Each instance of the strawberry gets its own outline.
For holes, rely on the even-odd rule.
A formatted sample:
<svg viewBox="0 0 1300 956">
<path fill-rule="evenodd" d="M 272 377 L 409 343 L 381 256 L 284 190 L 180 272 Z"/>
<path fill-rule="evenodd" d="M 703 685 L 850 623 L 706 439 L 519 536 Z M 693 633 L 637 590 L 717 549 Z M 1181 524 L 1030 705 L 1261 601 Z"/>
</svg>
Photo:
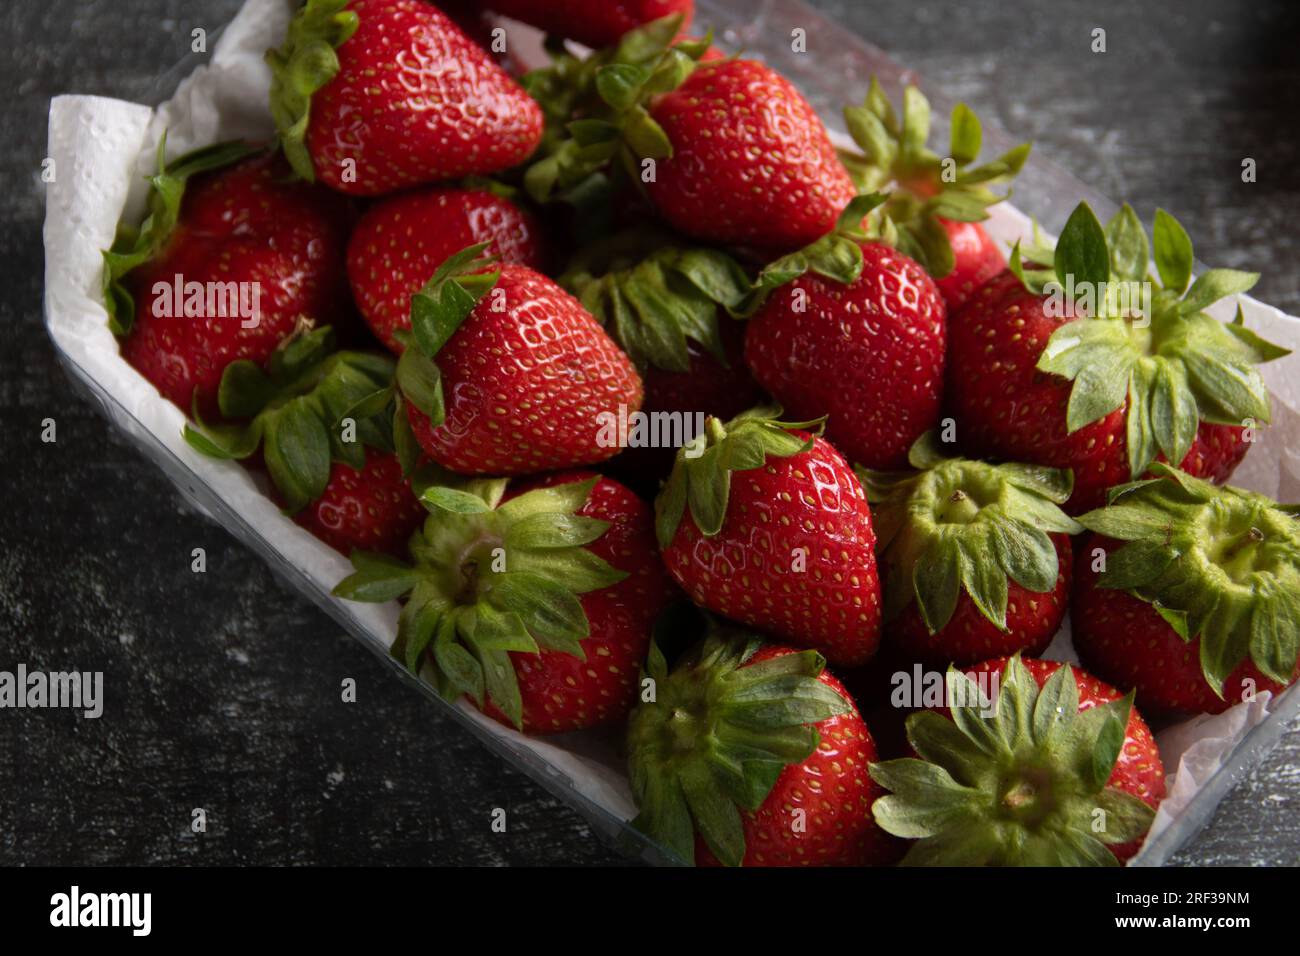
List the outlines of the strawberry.
<svg viewBox="0 0 1300 956">
<path fill-rule="evenodd" d="M 868 495 L 878 536 L 886 637 L 903 656 L 937 666 L 963 665 L 1020 651 L 1033 655 L 1043 653 L 1058 630 L 1066 610 L 1071 568 L 1070 534 L 1083 530 L 1057 507 L 1071 495 L 1070 473 L 1016 464 L 993 465 L 945 455 L 934 433 L 928 433 L 911 448 L 910 461 L 916 471 L 888 474 L 857 468 Z"/>
<path fill-rule="evenodd" d="M 540 225 L 530 213 L 503 197 L 487 190 L 437 187 L 384 199 L 367 209 L 353 232 L 347 250 L 348 275 L 357 305 L 373 332 L 392 351 L 400 354 L 402 347 L 393 332 L 410 328 L 410 299 L 449 256 L 472 244 L 487 243 L 487 251 L 504 262 L 518 263 L 539 271 L 545 266 Z"/>
<path fill-rule="evenodd" d="M 223 370 L 233 360 L 263 362 L 304 316 L 321 325 L 345 319 L 350 313 L 339 273 L 351 217 L 346 201 L 323 190 L 286 180 L 283 160 L 239 143 L 225 143 L 201 149 L 165 163 L 165 139 L 159 144 L 157 173 L 152 179 L 148 216 L 138 231 L 123 225 L 111 251 L 104 252 L 104 291 L 112 329 L 123 338 L 122 355 L 169 400 L 187 410 L 193 402 L 210 413 L 216 410 L 216 394 Z"/>
<path fill-rule="evenodd" d="M 615 43 L 627 32 L 656 20 L 675 15 L 681 17 L 680 30 L 689 24 L 694 8 L 694 0 L 490 0 L 487 4 L 492 10 L 540 29 L 549 34 L 572 39 L 591 47 L 604 47 Z"/>
<path fill-rule="evenodd" d="M 931 107 L 917 87 L 905 87 L 900 119 L 874 76 L 862 105 L 845 107 L 844 114 L 848 130 L 865 155 L 847 155 L 844 162 L 859 188 L 869 191 L 891 186 L 893 190 L 883 208 L 884 236 L 895 246 L 924 265 L 934 278 L 950 312 L 964 303 L 977 288 L 1004 268 L 1005 258 L 978 222 L 988 217 L 987 208 L 1006 197 L 995 194 L 989 187 L 1008 183 L 1018 174 L 1031 149 L 1026 143 L 985 164 L 971 168 L 982 146 L 982 127 L 976 114 L 963 103 L 953 108 L 950 124 L 951 138 L 948 153 L 942 157 L 928 148 Z"/>
<path fill-rule="evenodd" d="M 617 441 L 608 437 L 611 420 L 640 409 L 643 387 L 634 366 L 578 301 L 545 276 L 521 265 L 506 264 L 488 273 L 491 261 L 477 257 L 485 246 L 478 243 L 447 259 L 421 291 L 412 296 L 412 345 L 403 352 L 396 371 L 413 437 L 435 463 L 464 474 L 522 474 L 600 462 L 618 453 Z"/>
<path fill-rule="evenodd" d="M 1053 269 L 1024 269 L 1016 248 L 1010 270 L 987 283 L 949 322 L 948 405 L 957 422 L 959 439 L 971 454 L 1073 469 L 1076 489 L 1066 509 L 1073 515 L 1103 504 L 1106 489 L 1143 475 L 1156 460 L 1179 462 L 1188 472 L 1223 482 L 1248 450 L 1255 424 L 1270 419 L 1269 394 L 1255 365 L 1289 354 L 1246 329 L 1240 311 L 1233 323 L 1219 322 L 1202 311 L 1216 300 L 1251 288 L 1258 276 L 1229 270 L 1209 270 L 1188 288 L 1192 258 L 1191 242 L 1172 216 L 1157 211 L 1154 249 L 1161 285 L 1146 277 L 1150 246 L 1134 211 L 1125 205 L 1104 231 L 1086 204 L 1080 204 L 1068 221 L 1054 253 L 1032 252 L 1034 260 L 1053 259 Z"/>
<path fill-rule="evenodd" d="M 863 490 L 846 462 L 826 441 L 803 430 L 814 424 L 773 421 L 768 412 L 758 408 L 724 425 L 715 418 L 706 421 L 706 432 L 682 449 L 655 506 L 659 543 L 670 574 L 696 603 L 800 646 L 814 647 L 836 666 L 854 667 L 869 660 L 879 645 L 880 603 L 871 515 Z"/>
<path fill-rule="evenodd" d="M 866 771 L 876 752 L 871 734 L 842 684 L 826 670 L 818 653 L 784 646 L 763 646 L 758 638 L 736 630 L 716 629 L 669 672 L 659 649 L 652 645 L 645 675 L 654 694 L 637 705 L 629 718 L 627 738 L 629 776 L 639 812 L 632 824 L 683 860 L 704 865 L 785 866 L 866 865 L 892 862 L 895 844 L 873 822 L 869 807 L 880 792 Z"/>
<path fill-rule="evenodd" d="M 884 831 L 913 840 L 903 865 L 980 866 L 1028 865 L 1115 866 L 1137 852 L 1165 793 L 1164 769 L 1150 729 L 1127 697 L 1078 668 L 1055 661 L 1022 659 L 1018 655 L 977 664 L 964 674 L 954 670 L 948 674 L 948 710 L 916 712 L 907 719 L 907 735 L 916 756 L 871 765 L 871 777 L 893 793 L 874 802 L 874 817 Z M 996 680 L 997 695 L 983 691 Z"/>
<path fill-rule="evenodd" d="M 475 480 L 456 487 L 432 485 L 420 497 L 430 513 L 423 530 L 411 538 L 411 564 L 364 552 L 353 553 L 355 572 L 335 587 L 335 595 L 356 601 L 386 601 L 406 595 L 393 652 L 414 674 L 427 664 L 441 694 L 451 700 L 466 694 L 481 711 L 530 735 L 581 729 L 623 720 L 637 693 L 636 677 L 648 647 L 654 620 L 673 598 L 673 588 L 655 555 L 650 508 L 621 484 L 589 473 L 569 472 L 508 489 L 508 479 Z"/>
<path fill-rule="evenodd" d="M 678 87 L 656 99 L 649 112 L 657 131 L 647 126 L 636 144 L 642 156 L 656 159 L 654 175 L 646 187 L 660 214 L 677 229 L 698 239 L 784 251 L 807 245 L 829 231 L 856 191 L 817 114 L 791 83 L 767 65 L 751 60 L 735 59 L 699 64 Z"/>
<path fill-rule="evenodd" d="M 266 55 L 272 71 L 271 106 L 283 149 L 298 176 L 353 195 L 378 195 L 423 183 L 498 172 L 526 161 L 540 142 L 543 120 L 540 108 L 452 19 L 432 5 L 416 0 L 308 0 L 291 22 L 284 44 Z"/>
<path fill-rule="evenodd" d="M 258 449 L 273 486 L 273 496 L 301 525 L 344 555 L 356 548 L 402 554 L 407 540 L 424 515 L 399 463 L 391 430 L 393 415 L 390 399 L 395 364 L 389 356 L 334 350 L 333 332 L 328 327 L 290 335 L 273 353 L 264 368 L 247 359 L 231 363 L 223 373 L 218 399 L 223 423 L 205 423 L 197 413 L 195 424 L 186 426 L 184 436 L 193 448 L 212 457 L 253 461 Z"/>
<path fill-rule="evenodd" d="M 1081 568 L 1075 583 L 1073 633 L 1075 647 L 1086 664 L 1121 687 L 1134 688 L 1142 708 L 1154 713 L 1218 713 L 1266 689 L 1276 695 L 1296 679 L 1300 620 L 1300 534 L 1295 507 L 1279 506 L 1264 496 L 1230 487 L 1219 488 L 1158 463 L 1152 470 L 1163 479 L 1125 486 L 1115 491 L 1108 506 L 1080 517 L 1080 523 L 1098 534 L 1085 541 Z"/>
<path fill-rule="evenodd" d="M 904 466 L 909 448 L 920 435 L 937 425 L 941 409 L 945 346 L 945 306 L 933 281 L 916 261 L 882 243 L 866 242 L 852 248 L 859 268 L 834 278 L 811 271 L 775 289 L 749 322 L 744 355 L 758 382 L 796 417 L 827 416 L 827 435 L 848 458 L 873 468 L 892 469 Z M 768 267 L 768 272 L 781 269 L 779 262 Z"/>
</svg>

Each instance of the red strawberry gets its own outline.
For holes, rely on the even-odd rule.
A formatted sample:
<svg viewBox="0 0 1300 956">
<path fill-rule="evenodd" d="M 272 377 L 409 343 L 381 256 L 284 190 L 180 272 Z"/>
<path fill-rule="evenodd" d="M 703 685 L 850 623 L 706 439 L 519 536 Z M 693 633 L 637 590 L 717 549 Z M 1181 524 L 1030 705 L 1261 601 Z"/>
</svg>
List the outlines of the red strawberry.
<svg viewBox="0 0 1300 956">
<path fill-rule="evenodd" d="M 303 318 L 326 325 L 349 316 L 348 298 L 339 273 L 351 215 L 345 200 L 309 185 L 286 181 L 287 166 L 272 153 L 246 158 L 254 151 L 236 142 L 201 149 L 164 166 L 160 145 L 159 170 L 150 199 L 150 215 L 138 237 L 124 233 L 105 258 L 105 290 L 114 330 L 126 336 L 122 355 L 169 400 L 187 410 L 195 400 L 206 413 L 215 412 L 217 385 L 226 366 L 240 358 L 262 363 Z"/>
<path fill-rule="evenodd" d="M 940 667 L 966 664 L 1019 651 L 1036 655 L 1048 648 L 1066 612 L 1071 567 L 1070 534 L 1082 530 L 1057 507 L 1070 497 L 1069 473 L 1019 465 L 997 465 L 946 456 L 932 432 L 915 444 L 909 457 L 916 472 L 889 474 L 858 469 L 870 502 L 877 534 L 885 601 L 886 636 L 903 657 Z"/>
<path fill-rule="evenodd" d="M 715 419 L 708 420 L 705 434 L 682 450 L 656 505 L 659 542 L 669 572 L 696 603 L 797 645 L 816 648 L 834 664 L 850 667 L 867 662 L 878 648 L 881 612 L 871 515 L 864 493 L 848 464 L 828 443 L 799 429 L 810 425 L 776 422 L 757 409 L 724 425 Z"/>
<path fill-rule="evenodd" d="M 544 264 L 540 226 L 532 215 L 506 199 L 486 190 L 437 188 L 394 196 L 375 204 L 362 216 L 350 240 L 347 253 L 348 274 L 356 303 L 376 336 L 393 352 L 400 353 L 403 347 L 394 336 L 394 330 L 410 329 L 410 297 L 422 287 L 445 260 L 471 244 L 488 243 L 487 251 L 504 262 L 516 263 L 540 271 Z"/>
<path fill-rule="evenodd" d="M 412 565 L 358 552 L 352 556 L 356 572 L 336 587 L 335 594 L 358 601 L 384 601 L 410 594 L 401 614 L 395 652 L 414 673 L 427 663 L 441 693 L 450 700 L 467 694 L 482 711 L 529 734 L 569 731 L 621 720 L 636 697 L 638 671 L 648 646 L 654 620 L 672 599 L 673 589 L 655 555 L 649 507 L 619 483 L 587 473 L 565 473 L 528 484 L 505 496 L 506 478 L 425 489 L 421 499 L 431 512 L 423 530 L 411 538 Z"/>
<path fill-rule="evenodd" d="M 678 87 L 655 102 L 650 111 L 671 149 L 656 159 L 655 176 L 646 186 L 658 210 L 676 229 L 700 239 L 786 251 L 807 245 L 830 230 L 855 191 L 818 115 L 790 82 L 766 65 L 749 59 L 701 63 Z"/>
<path fill-rule="evenodd" d="M 892 862 L 896 845 L 873 822 L 869 807 L 880 792 L 866 771 L 877 753 L 870 733 L 842 684 L 825 669 L 819 654 L 781 646 L 763 647 L 758 639 L 740 632 L 714 632 L 669 673 L 658 648 L 652 648 L 647 671 L 655 697 L 636 706 L 628 722 L 629 773 L 640 813 L 633 824 L 683 859 L 704 865 L 785 866 L 858 866 Z"/>
<path fill-rule="evenodd" d="M 1253 334 L 1240 322 L 1221 324 L 1200 310 L 1222 295 L 1250 288 L 1256 275 L 1212 269 L 1185 293 L 1192 254 L 1190 242 L 1172 217 L 1157 213 L 1156 260 L 1164 265 L 1163 286 L 1151 296 L 1151 316 L 1117 315 L 1101 319 L 1069 317 L 1073 308 L 1088 312 L 1086 300 L 1072 306 L 1059 289 L 1100 290 L 1103 282 L 1143 283 L 1149 251 L 1141 225 L 1127 205 L 1108 227 L 1109 241 L 1089 209 L 1081 203 L 1061 235 L 1054 273 L 1027 271 L 1023 282 L 1009 270 L 984 285 L 964 308 L 950 318 L 947 402 L 957 420 L 959 441 L 974 454 L 1073 469 L 1076 489 L 1067 510 L 1075 514 L 1104 503 L 1106 489 L 1146 473 L 1153 460 L 1179 461 L 1190 473 L 1225 481 L 1248 450 L 1250 435 L 1244 426 L 1269 420 L 1269 395 L 1255 365 L 1288 353 Z M 1116 266 L 1083 255 L 1083 250 L 1107 248 Z M 1135 414 L 1127 396 L 1141 396 Z"/>
<path fill-rule="evenodd" d="M 914 865 L 978 866 L 1115 865 L 1136 853 L 1165 794 L 1164 769 L 1152 734 L 1130 699 L 1075 666 L 1017 657 L 987 661 L 949 678 L 948 696 L 955 710 L 919 712 L 907 718 L 908 738 L 918 756 L 871 765 L 872 777 L 893 793 L 874 803 L 874 819 L 888 833 L 915 840 L 903 862 Z"/>
<path fill-rule="evenodd" d="M 863 104 L 844 109 L 847 128 L 865 155 L 844 160 L 856 183 L 864 190 L 891 189 L 881 213 L 893 244 L 923 264 L 935 279 L 949 311 L 958 308 L 977 288 L 1005 267 L 1005 258 L 978 222 L 988 217 L 987 208 L 1005 198 L 989 187 L 1008 184 L 1020 170 L 1030 151 L 1028 143 L 1014 148 L 999 158 L 977 167 L 971 167 L 981 149 L 982 131 L 978 117 L 963 103 L 954 107 L 950 123 L 951 143 L 943 156 L 927 148 L 930 124 L 930 104 L 916 86 L 905 88 L 901 116 L 895 112 L 874 76 Z"/>
<path fill-rule="evenodd" d="M 495 11 L 555 35 L 572 39 L 591 47 L 604 47 L 615 43 L 627 32 L 655 20 L 674 15 L 682 15 L 681 30 L 689 24 L 694 10 L 694 0 L 488 0 L 487 5 Z"/>
<path fill-rule="evenodd" d="M 795 417 L 808 418 L 827 415 L 827 435 L 849 459 L 880 470 L 903 467 L 911 443 L 938 423 L 941 405 L 945 346 L 945 308 L 934 282 L 914 260 L 879 242 L 861 245 L 862 272 L 847 284 L 810 272 L 775 290 L 750 321 L 746 342 L 746 359 L 757 380 Z"/>
<path fill-rule="evenodd" d="M 1074 589 L 1073 639 L 1083 662 L 1122 688 L 1135 688 L 1140 705 L 1150 713 L 1218 713 L 1265 690 L 1276 695 L 1297 677 L 1297 633 L 1300 629 L 1300 530 L 1293 516 L 1263 496 L 1228 487 L 1220 489 L 1159 464 L 1155 471 L 1169 478 L 1119 492 L 1110 506 L 1080 517 L 1080 523 L 1101 533 L 1085 541 Z"/>
<path fill-rule="evenodd" d="M 399 362 L 397 380 L 405 395 L 411 428 L 420 446 L 438 464 L 464 474 L 522 474 L 600 462 L 618 453 L 617 441 L 607 439 L 608 421 L 640 409 L 643 387 L 634 366 L 578 301 L 546 277 L 524 266 L 505 264 L 495 273 L 483 274 L 487 261 L 473 259 L 483 247 L 473 246 L 448 260 L 424 289 L 413 298 L 414 348 L 407 348 Z"/>
<path fill-rule="evenodd" d="M 322 494 L 294 516 L 294 520 L 328 545 L 346 555 L 357 549 L 394 554 L 404 554 L 409 536 L 420 526 L 426 513 L 416 498 L 395 454 L 373 454 L 367 455 L 364 467 L 359 470 L 343 462 L 333 464 L 328 482 Z"/>
<path fill-rule="evenodd" d="M 543 122 L 540 106 L 445 14 L 420 0 L 309 0 L 290 25 L 285 44 L 267 57 L 273 71 L 271 105 L 285 153 L 300 176 L 351 194 L 376 195 L 423 183 L 498 172 L 526 161 L 540 142 Z"/>
<path fill-rule="evenodd" d="M 950 313 L 965 304 L 980 287 L 1005 269 L 1006 261 L 996 244 L 979 223 L 940 219 L 941 223 L 948 237 L 954 260 L 952 271 L 937 281 L 937 285 Z"/>
</svg>

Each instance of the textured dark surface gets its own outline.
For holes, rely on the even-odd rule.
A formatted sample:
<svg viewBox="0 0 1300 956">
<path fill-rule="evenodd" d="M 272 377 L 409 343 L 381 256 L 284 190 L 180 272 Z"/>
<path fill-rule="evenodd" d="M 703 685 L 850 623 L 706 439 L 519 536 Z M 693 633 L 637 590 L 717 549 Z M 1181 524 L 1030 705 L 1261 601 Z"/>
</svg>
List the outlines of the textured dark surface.
<svg viewBox="0 0 1300 956">
<path fill-rule="evenodd" d="M 6 39 L 0 76 L 8 96 L 1 123 L 3 190 L 0 413 L 4 444 L 0 491 L 0 668 L 104 670 L 107 714 L 91 721 L 64 711 L 0 711 L 0 863 L 619 863 L 578 816 L 490 754 L 392 678 L 329 619 L 278 583 L 255 557 L 182 503 L 165 479 L 69 390 L 41 326 L 43 188 L 39 180 L 49 97 L 67 91 L 139 99 L 187 51 L 192 27 L 216 28 L 236 10 L 239 0 L 10 0 L 0 11 Z M 1294 52 L 1300 26 L 1293 3 L 1150 2 L 854 3 L 821 1 L 822 12 L 878 43 L 927 78 L 1111 196 L 1129 198 L 1145 218 L 1159 204 L 1180 215 L 1207 262 L 1264 271 L 1259 297 L 1299 313 L 1300 144 L 1293 113 L 1300 72 Z M 1225 800 L 1212 825 L 1177 858 L 1181 863 L 1295 863 L 1300 855 L 1300 733 L 1292 732 L 1264 765 Z M 193 807 L 208 810 L 208 832 L 196 838 L 188 825 Z M 1242 184 L 1239 163 L 1247 155 L 1259 161 L 1259 182 Z M 492 834 L 489 814 L 498 806 L 509 812 L 507 834 Z M 189 554 L 195 546 L 207 549 L 208 573 L 192 574 Z M 342 703 L 339 683 L 350 676 L 359 684 L 359 703 Z M 1090 30 L 1105 27 L 1109 53 L 1089 53 Z M 58 443 L 39 442 L 40 422 L 56 419 Z"/>
</svg>

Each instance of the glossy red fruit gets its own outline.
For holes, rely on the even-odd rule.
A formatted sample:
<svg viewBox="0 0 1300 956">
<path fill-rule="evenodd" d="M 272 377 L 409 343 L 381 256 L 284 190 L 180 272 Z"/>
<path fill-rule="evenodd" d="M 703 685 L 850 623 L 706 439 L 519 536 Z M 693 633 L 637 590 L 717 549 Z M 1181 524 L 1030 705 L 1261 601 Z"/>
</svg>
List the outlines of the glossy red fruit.
<svg viewBox="0 0 1300 956">
<path fill-rule="evenodd" d="M 616 43 L 624 33 L 657 19 L 677 14 L 683 15 L 682 30 L 690 23 L 694 10 L 694 0 L 488 0 L 487 6 L 500 13 L 538 28 L 547 33 L 572 39 L 591 47 L 603 47 Z"/>
<path fill-rule="evenodd" d="M 1120 688 L 1135 688 L 1139 705 L 1150 714 L 1218 713 L 1261 692 L 1279 693 L 1286 688 L 1264 676 L 1248 657 L 1226 679 L 1220 698 L 1205 678 L 1200 661 L 1200 637 L 1185 642 L 1151 605 L 1122 590 L 1098 587 L 1094 556 L 1098 547 L 1108 553 L 1121 547 L 1122 543 L 1093 534 L 1084 539 L 1074 583 L 1072 633 L 1074 645 L 1085 665 Z"/>
<path fill-rule="evenodd" d="M 641 408 L 642 382 L 633 364 L 575 298 L 544 276 L 524 266 L 505 264 L 495 285 L 436 355 L 446 406 L 445 422 L 435 428 L 426 414 L 408 403 L 409 418 L 418 443 L 435 462 L 459 473 L 501 475 L 524 474 L 594 463 L 613 457 L 619 448 L 601 443 L 602 413 L 618 416 L 621 405 L 628 414 Z"/>
<path fill-rule="evenodd" d="M 885 792 L 868 774 L 868 765 L 878 758 L 872 735 L 844 685 L 825 669 L 817 678 L 851 704 L 848 712 L 825 719 L 815 725 L 820 741 L 816 751 L 802 762 L 785 767 L 765 800 L 755 812 L 742 811 L 746 847 L 742 865 L 747 867 L 842 866 L 867 866 L 891 864 L 900 854 L 902 843 L 880 830 L 871 815 L 871 804 Z M 791 647 L 769 646 L 757 652 L 747 666 L 796 652 Z M 696 864 L 704 867 L 721 865 L 697 835 Z M 804 810 L 807 827 L 804 832 L 796 832 L 790 824 L 794 810 Z"/>
<path fill-rule="evenodd" d="M 804 420 L 828 414 L 827 436 L 850 461 L 880 470 L 905 467 L 909 448 L 918 437 L 936 425 L 941 411 L 947 316 L 938 289 L 918 263 L 886 245 L 871 243 L 862 245 L 864 264 L 860 277 L 848 285 L 809 273 L 777 289 L 749 322 L 744 355 L 758 382 L 780 402 L 788 415 Z"/>
<path fill-rule="evenodd" d="M 764 466 L 731 473 L 725 516 L 718 534 L 706 536 L 688 507 L 662 555 L 670 573 L 697 604 L 790 642 L 819 650 L 831 664 L 847 667 L 863 664 L 875 654 L 880 638 L 881 606 L 871 515 L 862 487 L 843 457 L 826 441 L 816 437 L 810 450 L 787 457 L 768 456 Z M 802 441 L 812 438 L 805 432 L 793 432 Z"/>
<path fill-rule="evenodd" d="M 1123 745 L 1107 784 L 1135 796 L 1155 810 L 1166 795 L 1164 769 L 1154 737 L 1138 709 L 1134 707 L 1130 712 Z M 1078 689 L 1079 713 L 1123 696 L 1120 691 L 1076 666 L 1072 667 Z M 1061 662 L 1030 658 L 1022 661 L 1041 689 L 1051 675 L 1063 666 Z M 978 680 L 980 675 L 1001 674 L 1007 663 L 1006 657 L 983 662 L 964 671 Z M 1109 848 L 1120 861 L 1128 860 L 1141 848 L 1142 839 Z"/>
<path fill-rule="evenodd" d="M 504 262 L 520 264 L 541 272 L 545 264 L 541 227 L 532 214 L 493 192 L 475 189 L 433 188 L 394 196 L 371 206 L 361 218 L 351 236 L 347 252 L 347 269 L 352 291 L 360 311 L 376 336 L 395 354 L 403 350 L 393 331 L 410 329 L 411 295 L 421 289 L 444 261 L 467 246 L 488 242 L 486 252 Z"/>
<path fill-rule="evenodd" d="M 523 732 L 533 734 L 557 733 L 623 721 L 637 697 L 639 676 L 656 619 L 677 592 L 658 558 L 650 506 L 625 486 L 607 477 L 599 477 L 587 502 L 575 514 L 609 522 L 609 528 L 586 549 L 629 575 L 619 583 L 579 596 L 589 623 L 591 636 L 581 641 L 585 659 L 543 647 L 539 654 L 509 653 L 518 681 L 523 704 Z M 592 472 L 564 472 L 512 486 L 504 501 L 536 488 L 549 487 L 596 477 Z M 489 702 L 484 712 L 510 726 L 510 721 Z"/>
<path fill-rule="evenodd" d="M 790 82 L 766 65 L 749 59 L 703 63 L 677 88 L 654 103 L 651 113 L 672 142 L 673 156 L 657 160 L 654 180 L 646 185 L 660 214 L 681 232 L 706 240 L 783 251 L 802 247 L 831 230 L 840 212 L 857 192 L 815 111 Z"/>
<path fill-rule="evenodd" d="M 950 621 L 936 633 L 929 633 L 915 602 L 885 629 L 886 638 L 902 655 L 938 668 L 946 668 L 950 663 L 964 664 L 992 656 L 1005 657 L 1018 651 L 1030 656 L 1038 656 L 1049 646 L 1060 626 L 1068 606 L 1073 562 L 1070 539 L 1066 534 L 1052 533 L 1051 537 L 1057 553 L 1058 571 L 1056 588 L 1048 594 L 1029 591 L 1012 579 L 1007 582 L 1007 627 L 1004 632 L 982 614 L 966 592 L 962 591 Z"/>
<path fill-rule="evenodd" d="M 937 281 L 937 285 L 950 313 L 965 304 L 980 287 L 1005 269 L 1006 259 L 994 241 L 979 223 L 939 219 L 948 236 L 954 259 L 954 266 L 950 273 Z"/>
<path fill-rule="evenodd" d="M 419 527 L 426 514 L 403 474 L 396 455 L 370 451 L 366 457 L 365 467 L 359 471 L 339 461 L 333 464 L 330 479 L 322 496 L 293 516 L 295 521 L 334 549 L 346 555 L 356 549 L 404 555 L 409 535 Z"/>
<path fill-rule="evenodd" d="M 338 72 L 312 96 L 305 143 L 316 178 L 333 188 L 356 195 L 378 195 L 423 183 L 493 173 L 525 162 L 539 144 L 544 123 L 540 107 L 454 21 L 431 4 L 413 0 L 353 0 L 347 7 L 358 18 L 355 32 L 337 47 Z"/>
<path fill-rule="evenodd" d="M 1075 515 L 1104 504 L 1107 489 L 1130 480 L 1125 437 L 1126 405 L 1070 434 L 1065 415 L 1073 383 L 1035 368 L 1050 336 L 1067 319 L 1047 314 L 1045 297 L 1030 293 L 1013 273 L 1005 271 L 981 287 L 949 320 L 946 401 L 958 424 L 958 441 L 972 454 L 1073 469 L 1075 491 L 1065 509 Z M 1200 422 L 1196 439 L 1180 467 L 1192 475 L 1225 482 L 1250 447 L 1242 427 Z"/>
<path fill-rule="evenodd" d="M 318 325 L 332 324 L 349 317 L 351 310 L 341 272 L 352 215 L 346 200 L 323 189 L 290 180 L 288 166 L 276 155 L 264 154 L 233 166 L 196 176 L 186 187 L 177 223 L 161 253 L 123 278 L 135 301 L 135 322 L 122 347 L 123 356 L 169 400 L 188 411 L 196 396 L 202 413 L 215 416 L 217 391 L 225 366 L 241 358 L 261 364 L 304 318 Z M 228 310 L 209 310 L 206 303 L 213 290 L 232 288 L 246 295 L 247 304 L 256 304 L 258 314 L 250 320 Z M 182 301 L 164 309 L 165 302 L 173 299 L 178 276 L 185 285 L 200 283 L 206 292 L 202 315 L 184 314 Z"/>
</svg>

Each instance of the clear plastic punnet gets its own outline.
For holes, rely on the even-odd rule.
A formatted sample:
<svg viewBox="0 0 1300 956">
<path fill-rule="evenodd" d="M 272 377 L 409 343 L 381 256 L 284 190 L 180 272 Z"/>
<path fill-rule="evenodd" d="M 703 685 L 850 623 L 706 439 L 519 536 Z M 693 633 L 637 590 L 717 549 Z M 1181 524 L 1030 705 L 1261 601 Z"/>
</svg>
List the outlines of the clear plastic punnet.
<svg viewBox="0 0 1300 956">
<path fill-rule="evenodd" d="M 294 6 L 291 0 L 248 0 L 205 58 L 194 56 L 160 78 L 153 103 L 138 104 L 92 96 L 61 96 L 51 101 L 48 148 L 58 174 L 49 185 L 44 236 L 46 259 L 45 321 L 56 350 L 72 381 L 101 409 L 109 422 L 160 466 L 185 496 L 262 557 L 273 572 L 310 599 L 391 667 L 394 677 L 423 694 L 489 748 L 579 811 L 597 832 L 631 856 L 662 864 L 682 863 L 630 827 L 635 812 L 625 776 L 617 731 L 576 733 L 544 738 L 527 738 L 479 714 L 468 703 L 447 703 L 427 682 L 412 677 L 387 653 L 396 631 L 397 605 L 359 605 L 331 597 L 330 589 L 352 569 L 345 559 L 286 518 L 239 465 L 202 457 L 181 439 L 185 417 L 125 362 L 108 327 L 101 288 L 101 250 L 110 246 L 120 216 L 141 216 L 157 143 L 165 130 L 171 154 L 230 138 L 268 139 L 274 134 L 266 102 L 271 77 L 261 55 L 279 43 Z M 907 81 L 919 84 L 934 105 L 937 137 L 953 103 L 875 47 L 795 0 L 699 0 L 696 22 L 723 48 L 766 60 L 798 86 L 842 143 L 846 143 L 840 107 L 860 100 L 873 73 L 893 98 Z M 1272 699 L 1267 692 L 1218 716 L 1201 716 L 1166 728 L 1156 735 L 1170 776 L 1168 793 L 1142 850 L 1130 865 L 1161 865 L 1209 821 L 1224 795 L 1268 753 L 1300 709 L 1300 686 Z M 1232 482 L 1286 501 L 1300 500 L 1300 360 L 1300 353 L 1262 367 L 1274 399 L 1274 418 Z M 1010 242 L 1027 234 L 1033 217 L 1049 234 L 1060 228 L 1077 202 L 1086 199 L 1104 220 L 1118 205 L 1093 191 L 1035 150 L 1016 183 L 1014 202 L 997 205 L 987 226 L 997 240 Z M 1300 320 L 1248 297 L 1241 298 L 1248 325 L 1287 348 L 1300 349 Z M 508 34 L 525 63 L 540 63 L 540 36 L 514 25 Z M 984 126 L 985 155 L 995 155 L 1015 144 L 1004 131 Z M 1074 660 L 1068 621 L 1045 656 Z M 815 38 L 816 54 L 793 52 L 789 37 L 797 26 Z M 1233 303 L 1222 302 L 1212 312 L 1226 319 Z"/>
</svg>

